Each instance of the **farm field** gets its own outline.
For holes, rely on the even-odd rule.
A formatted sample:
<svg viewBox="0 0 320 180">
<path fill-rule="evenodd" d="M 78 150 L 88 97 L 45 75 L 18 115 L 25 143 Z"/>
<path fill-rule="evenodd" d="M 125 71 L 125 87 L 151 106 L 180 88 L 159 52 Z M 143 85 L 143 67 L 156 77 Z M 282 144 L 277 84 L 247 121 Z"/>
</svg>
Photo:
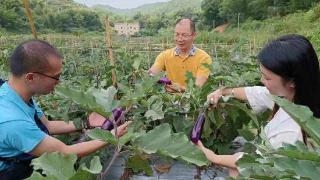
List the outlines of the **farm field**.
<svg viewBox="0 0 320 180">
<path fill-rule="evenodd" d="M 259 20 L 248 20 L 232 24 L 224 33 L 220 34 L 204 28 L 199 30 L 194 45 L 206 51 L 213 60 L 213 64 L 206 66 L 211 70 L 208 80 L 202 88 L 195 86 L 195 79 L 191 73 L 187 73 L 187 91 L 172 94 L 167 92 L 164 85 L 157 82 L 165 73 L 150 77 L 148 71 L 158 54 L 164 50 L 175 46 L 173 39 L 174 31 L 169 27 L 163 27 L 153 34 L 147 23 L 142 34 L 131 36 L 120 36 L 111 28 L 109 41 L 103 26 L 97 31 L 84 30 L 80 28 L 70 32 L 44 28 L 41 24 L 36 24 L 39 29 L 38 39 L 44 40 L 55 46 L 63 57 L 63 70 L 59 84 L 53 93 L 35 98 L 49 120 L 73 121 L 77 128 L 83 128 L 86 124 L 88 115 L 93 111 L 115 120 L 112 115 L 115 108 L 122 108 L 124 114 L 120 115 L 120 121 L 133 121 L 127 133 L 120 138 L 114 137 L 111 133 L 100 128 L 89 129 L 66 135 L 55 136 L 64 143 L 71 144 L 97 139 L 103 140 L 108 143 L 106 147 L 88 156 L 81 158 L 74 154 L 66 155 L 59 153 L 46 153 L 32 161 L 34 171 L 29 180 L 46 179 L 50 180 L 71 179 L 83 180 L 92 179 L 212 179 L 216 177 L 229 178 L 227 170 L 208 161 L 206 157 L 188 138 L 196 120 L 204 113 L 205 121 L 201 137 L 202 143 L 217 154 L 233 154 L 240 151 L 247 153 L 237 163 L 241 179 L 317 179 L 320 175 L 320 120 L 314 117 L 309 109 L 296 105 L 278 97 L 273 97 L 274 101 L 296 121 L 308 135 L 308 146 L 300 142 L 294 145 L 288 145 L 276 150 L 269 145 L 261 129 L 270 119 L 270 111 L 260 114 L 254 114 L 246 102 L 236 100 L 228 96 L 221 99 L 217 107 L 208 109 L 207 96 L 212 91 L 222 87 L 262 86 L 259 65 L 256 57 L 261 48 L 269 41 L 281 35 L 295 33 L 304 35 L 312 42 L 319 55 L 320 51 L 319 5 L 315 5 L 307 11 L 299 11 L 282 17 L 278 16 Z M 9 79 L 9 58 L 17 44 L 35 37 L 29 32 L 8 31 L 5 26 L 0 26 L 0 79 Z M 110 14 L 111 24 L 121 17 Z M 97 20 L 103 24 L 104 20 L 99 13 Z M 293 22 L 305 22 L 304 26 L 296 24 Z M 170 19 L 165 22 L 169 24 L 174 20 Z M 43 22 L 36 16 L 35 21 Z M 201 17 L 196 13 L 191 15 Z M 36 9 L 37 5 L 30 7 Z"/>
</svg>

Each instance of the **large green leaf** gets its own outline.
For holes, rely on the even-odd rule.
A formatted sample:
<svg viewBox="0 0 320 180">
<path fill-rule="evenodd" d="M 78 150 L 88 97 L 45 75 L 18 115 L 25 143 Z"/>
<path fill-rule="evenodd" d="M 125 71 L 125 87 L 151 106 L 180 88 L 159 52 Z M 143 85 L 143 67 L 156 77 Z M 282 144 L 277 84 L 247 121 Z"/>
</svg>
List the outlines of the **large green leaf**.
<svg viewBox="0 0 320 180">
<path fill-rule="evenodd" d="M 312 161 L 304 160 L 299 160 L 287 157 L 279 157 L 274 160 L 276 168 L 286 170 L 290 170 L 294 172 L 295 172 L 295 174 L 299 176 L 316 180 L 319 179 L 320 175 L 320 164 Z"/>
<path fill-rule="evenodd" d="M 113 86 L 109 87 L 107 90 L 101 89 L 102 90 L 95 89 L 91 89 L 86 92 L 79 91 L 71 88 L 69 87 L 59 86 L 57 87 L 56 88 L 56 92 L 60 95 L 69 98 L 86 109 L 90 110 L 91 111 L 96 112 L 106 117 L 108 117 L 111 113 L 111 112 L 114 108 L 118 107 L 119 103 L 118 101 L 114 100 L 114 97 L 117 91 Z"/>
<path fill-rule="evenodd" d="M 53 176 L 49 175 L 45 176 L 47 177 L 42 176 L 39 172 L 35 171 L 34 171 L 30 177 L 26 179 L 29 180 L 59 180 L 59 179 Z"/>
<path fill-rule="evenodd" d="M 84 170 L 93 174 L 99 174 L 102 170 L 101 161 L 100 163 L 100 158 L 97 156 L 95 156 L 91 159 L 89 168 L 83 164 L 80 166 L 80 169 Z"/>
<path fill-rule="evenodd" d="M 150 118 L 153 120 L 162 119 L 164 118 L 164 112 L 162 110 L 163 106 L 163 102 L 161 98 L 158 96 L 154 96 L 156 95 L 152 96 L 147 100 L 148 110 L 145 114 L 145 117 Z"/>
<path fill-rule="evenodd" d="M 212 129 L 210 128 L 211 126 L 211 122 L 208 118 L 207 116 L 206 119 L 204 123 L 203 129 L 202 133 L 203 132 L 201 136 L 204 138 L 209 138 L 212 133 Z"/>
<path fill-rule="evenodd" d="M 135 81 L 134 87 L 130 87 L 125 85 L 121 83 L 118 83 L 118 87 L 120 92 L 124 93 L 122 97 L 121 98 L 121 102 L 126 106 L 131 104 L 135 104 L 139 102 L 141 100 L 146 99 L 149 94 L 147 93 L 153 89 L 155 84 L 159 78 L 159 76 L 154 77 L 148 76 L 147 77 L 143 79 L 136 82 Z M 161 73 L 159 74 L 164 74 L 162 73 Z"/>
<path fill-rule="evenodd" d="M 220 109 L 216 109 L 212 111 L 210 111 L 208 112 L 208 116 L 209 120 L 211 120 L 215 126 L 216 129 L 220 128 L 225 122 L 224 118 L 221 115 Z"/>
<path fill-rule="evenodd" d="M 85 164 L 81 164 L 80 168 L 79 169 L 75 175 L 68 180 L 85 180 L 96 179 L 94 175 L 95 173 L 95 175 L 99 174 L 102 170 L 102 166 L 100 160 L 101 159 L 97 156 L 94 156 L 90 163 L 89 169 Z"/>
<path fill-rule="evenodd" d="M 311 136 L 314 141 L 319 145 L 320 145 L 320 119 L 314 117 L 312 112 L 309 108 L 305 106 L 297 105 L 283 98 L 277 97 L 278 96 L 273 96 L 274 101 L 296 121 L 306 132 L 307 134 Z"/>
<path fill-rule="evenodd" d="M 318 179 L 320 176 L 320 168 L 319 153 L 308 149 L 302 142 L 298 142 L 294 145 L 286 144 L 285 146 L 276 150 L 270 149 L 264 152 L 262 150 L 262 156 L 254 156 L 251 154 L 244 155 L 237 163 L 241 176 L 262 179 L 268 179 L 268 173 L 272 179 L 285 179 L 283 178 L 292 179 Z"/>
<path fill-rule="evenodd" d="M 167 114 L 165 118 L 173 120 L 172 121 L 172 123 L 175 130 L 175 132 L 183 132 L 187 134 L 189 134 L 190 130 L 191 129 L 193 125 L 193 121 L 190 120 L 189 117 L 184 116 L 184 117 L 179 116 L 175 115 L 176 116 L 169 116 Z"/>
<path fill-rule="evenodd" d="M 46 153 L 32 161 L 35 170 L 39 170 L 41 169 L 43 174 L 47 176 L 43 177 L 39 172 L 35 171 L 33 173 L 29 180 L 42 180 L 40 179 L 47 180 L 88 180 L 96 178 L 94 174 L 98 174 L 101 172 L 102 168 L 99 157 L 96 156 L 91 160 L 89 169 L 85 164 L 81 164 L 77 172 L 74 168 L 77 158 L 75 154 L 64 155 L 61 153 L 54 152 L 52 153 Z"/>
<path fill-rule="evenodd" d="M 146 154 L 159 153 L 169 156 L 173 158 L 178 158 L 197 165 L 200 166 L 208 165 L 208 161 L 204 154 L 192 143 L 191 143 L 187 137 L 184 133 L 172 133 L 171 128 L 169 124 L 165 123 L 157 127 L 143 135 L 137 138 L 133 143 L 143 150 Z"/>
<path fill-rule="evenodd" d="M 120 138 L 119 143 L 121 145 L 123 145 L 130 141 L 132 141 L 143 134 L 145 134 L 145 131 L 140 129 L 140 127 L 138 131 L 137 129 L 135 128 L 139 126 L 139 123 L 135 123 L 133 122 L 128 129 L 127 133 Z M 135 125 L 136 127 L 134 127 Z"/>
<path fill-rule="evenodd" d="M 279 171 L 277 168 L 266 165 L 254 163 L 249 163 L 247 164 L 242 166 L 242 168 L 237 168 L 240 170 L 241 176 L 247 177 L 244 179 L 252 179 L 250 178 L 257 179 L 263 179 L 268 180 L 281 179 L 288 176 L 287 172 Z"/>
<path fill-rule="evenodd" d="M 244 103 L 241 103 L 237 101 L 233 101 L 229 102 L 224 103 L 229 106 L 234 107 L 242 111 L 242 113 L 245 113 L 254 123 L 255 127 L 260 127 L 260 125 L 257 119 L 257 117 L 253 112 L 252 110 L 248 109 Z"/>
<path fill-rule="evenodd" d="M 113 134 L 109 131 L 102 129 L 94 128 L 96 129 L 93 129 L 88 132 L 88 136 L 93 139 L 97 139 L 102 140 L 108 143 L 115 144 L 116 144 L 116 139 Z"/>
<path fill-rule="evenodd" d="M 254 140 L 255 136 L 255 134 L 253 132 L 248 129 L 238 129 L 237 132 L 238 130 L 239 135 L 245 138 L 246 140 L 250 141 Z"/>
<path fill-rule="evenodd" d="M 127 162 L 127 167 L 132 169 L 134 173 L 139 173 L 137 172 L 143 171 L 147 174 L 145 175 L 151 176 L 153 173 L 152 168 L 151 168 L 147 159 L 140 156 L 140 155 L 136 155 L 129 158 Z"/>
<path fill-rule="evenodd" d="M 88 136 L 93 139 L 98 139 L 114 145 L 116 144 L 116 139 L 114 135 L 109 131 L 103 130 L 104 129 L 95 128 L 88 132 Z M 132 123 L 129 127 L 127 133 L 120 137 L 119 142 L 120 145 L 123 145 L 130 141 L 135 139 L 142 134 L 144 134 L 144 131 L 135 132 L 137 131 L 134 129 L 134 125 L 138 123 Z"/>
<path fill-rule="evenodd" d="M 32 161 L 33 168 L 36 170 L 41 169 L 43 170 L 43 174 L 54 177 L 60 180 L 66 180 L 72 177 L 76 172 L 74 168 L 74 165 L 78 157 L 74 154 L 64 155 L 63 154 L 54 152 L 55 153 L 46 153 Z"/>
<path fill-rule="evenodd" d="M 237 162 L 238 169 L 241 177 L 247 177 L 244 179 L 251 179 L 249 178 L 260 179 L 272 180 L 275 179 L 281 179 L 285 177 L 290 177 L 290 174 L 284 170 L 272 166 L 272 159 L 267 158 L 265 159 L 255 156 L 247 154 L 243 154 L 245 155 L 239 160 Z"/>
<path fill-rule="evenodd" d="M 78 170 L 76 174 L 70 178 L 68 179 L 71 180 L 93 180 L 97 179 L 96 176 L 87 171 L 83 170 L 79 169 L 81 170 Z"/>
<path fill-rule="evenodd" d="M 289 144 L 285 145 L 285 147 L 282 147 L 278 149 L 277 150 L 275 153 L 281 155 L 297 159 L 304 160 L 316 161 L 316 162 L 320 163 L 320 154 L 317 152 L 313 152 L 315 151 L 308 150 L 307 146 L 302 142 L 298 141 L 295 145 L 296 146 Z"/>
</svg>

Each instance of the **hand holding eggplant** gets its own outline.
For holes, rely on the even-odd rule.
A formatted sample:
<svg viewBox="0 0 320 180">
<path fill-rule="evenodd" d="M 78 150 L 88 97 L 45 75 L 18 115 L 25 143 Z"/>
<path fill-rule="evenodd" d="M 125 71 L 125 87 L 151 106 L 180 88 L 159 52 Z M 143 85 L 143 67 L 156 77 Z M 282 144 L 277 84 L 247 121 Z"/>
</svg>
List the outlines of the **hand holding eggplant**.
<svg viewBox="0 0 320 180">
<path fill-rule="evenodd" d="M 216 154 L 211 150 L 205 147 L 204 146 L 200 140 L 199 140 L 197 144 L 196 145 L 198 149 L 199 149 L 204 153 L 208 160 L 214 163 L 214 159 L 216 159 L 217 155 L 218 154 Z"/>
<path fill-rule="evenodd" d="M 120 118 L 122 114 L 125 111 L 121 108 L 114 108 L 116 109 L 112 110 L 113 116 L 113 118 L 115 122 L 118 126 L 122 124 L 121 119 L 122 118 Z M 109 118 L 106 118 L 104 122 L 101 127 L 101 128 L 109 131 L 113 129 L 114 127 L 114 126 L 112 122 Z"/>
<path fill-rule="evenodd" d="M 174 93 L 183 93 L 185 91 L 185 87 L 179 85 L 175 83 L 170 84 L 172 85 L 165 85 L 165 88 L 167 92 Z"/>
<path fill-rule="evenodd" d="M 89 127 L 101 127 L 102 125 L 105 121 L 105 117 L 104 117 L 101 115 L 95 112 L 94 112 L 90 113 L 90 114 L 88 118 L 88 123 Z"/>
<path fill-rule="evenodd" d="M 215 107 L 216 107 L 219 100 L 223 95 L 222 93 L 222 89 L 218 89 L 208 95 L 207 97 L 207 101 Z"/>
<path fill-rule="evenodd" d="M 128 126 L 133 122 L 131 121 L 126 121 L 125 123 L 117 127 L 117 134 L 115 134 L 115 129 L 112 129 L 111 132 L 112 134 L 118 137 L 120 137 L 124 135 L 127 131 L 128 130 Z"/>
<path fill-rule="evenodd" d="M 158 81 L 159 84 L 167 85 L 171 85 L 172 83 L 170 79 L 169 81 L 169 79 L 165 77 L 161 77 Z"/>
</svg>

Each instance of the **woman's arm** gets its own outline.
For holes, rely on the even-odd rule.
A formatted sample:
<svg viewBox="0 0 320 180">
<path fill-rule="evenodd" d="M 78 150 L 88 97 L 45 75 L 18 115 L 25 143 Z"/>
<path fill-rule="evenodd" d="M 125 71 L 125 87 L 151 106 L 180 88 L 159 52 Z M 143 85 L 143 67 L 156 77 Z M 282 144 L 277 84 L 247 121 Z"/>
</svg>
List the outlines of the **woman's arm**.
<svg viewBox="0 0 320 180">
<path fill-rule="evenodd" d="M 245 88 L 244 87 L 240 87 L 238 88 L 222 88 L 218 89 L 211 93 L 207 96 L 207 100 L 212 104 L 216 105 L 221 97 L 221 96 L 225 96 L 229 95 L 237 99 L 242 100 L 247 100 L 247 97 L 245 92 Z"/>
<path fill-rule="evenodd" d="M 200 141 L 198 141 L 197 147 L 198 145 L 199 149 L 203 151 L 203 152 L 206 156 L 208 160 L 215 164 L 226 167 L 230 168 L 235 169 L 237 168 L 236 163 L 240 156 L 239 154 L 227 155 L 218 155 L 214 153 L 214 152 L 207 148 L 203 146 L 202 142 Z"/>
<path fill-rule="evenodd" d="M 62 121 L 57 120 L 53 121 L 49 121 L 44 115 L 41 119 L 42 123 L 46 126 L 50 133 L 51 134 L 55 135 L 69 133 L 74 132 L 78 130 L 75 126 L 72 121 L 70 121 L 67 123 L 61 120 Z"/>
<path fill-rule="evenodd" d="M 80 129 L 77 129 L 72 121 L 70 121 L 67 123 L 61 120 L 49 121 L 44 115 L 41 119 L 41 121 L 48 129 L 50 133 L 51 134 L 55 135 L 62 134 L 71 133 L 76 131 Z M 88 120 L 91 127 L 101 127 L 105 119 L 104 117 L 94 112 L 90 114 Z"/>
<path fill-rule="evenodd" d="M 55 138 L 48 135 L 46 135 L 46 136 L 30 153 L 35 156 L 40 156 L 44 153 L 49 152 L 60 152 L 64 154 L 68 154 L 72 153 L 76 154 L 80 157 L 82 157 L 92 153 L 98 150 L 106 145 L 107 143 L 103 141 L 99 140 L 93 140 L 72 145 L 67 145 Z M 127 122 L 117 128 L 117 133 L 120 137 L 126 133 L 128 125 L 132 122 L 129 121 Z M 115 132 L 110 132 L 113 133 Z"/>
</svg>

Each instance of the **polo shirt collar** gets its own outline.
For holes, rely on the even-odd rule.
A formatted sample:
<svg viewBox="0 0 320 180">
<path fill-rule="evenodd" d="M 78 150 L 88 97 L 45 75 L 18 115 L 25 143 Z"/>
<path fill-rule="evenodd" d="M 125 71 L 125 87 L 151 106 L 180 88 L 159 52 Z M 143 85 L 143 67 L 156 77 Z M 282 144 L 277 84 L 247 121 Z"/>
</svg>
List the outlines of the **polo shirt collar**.
<svg viewBox="0 0 320 180">
<path fill-rule="evenodd" d="M 188 56 L 194 56 L 196 53 L 196 48 L 193 44 L 188 54 Z M 179 56 L 181 52 L 181 50 L 177 47 L 175 47 L 174 51 L 174 55 L 177 56 Z"/>
</svg>

